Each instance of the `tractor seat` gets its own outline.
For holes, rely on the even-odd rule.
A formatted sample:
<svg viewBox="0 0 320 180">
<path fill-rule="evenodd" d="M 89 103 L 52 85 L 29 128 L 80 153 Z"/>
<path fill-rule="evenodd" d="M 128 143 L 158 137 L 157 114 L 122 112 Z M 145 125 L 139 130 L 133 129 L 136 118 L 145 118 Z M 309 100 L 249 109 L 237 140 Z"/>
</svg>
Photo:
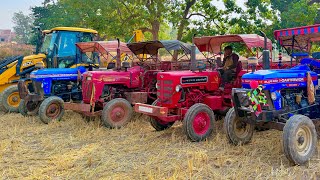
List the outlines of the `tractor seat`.
<svg viewBox="0 0 320 180">
<path fill-rule="evenodd" d="M 236 69 L 236 71 L 232 73 L 232 78 L 235 79 L 236 79 L 237 75 L 239 74 L 242 69 L 242 62 L 240 61 L 238 61 Z"/>
</svg>

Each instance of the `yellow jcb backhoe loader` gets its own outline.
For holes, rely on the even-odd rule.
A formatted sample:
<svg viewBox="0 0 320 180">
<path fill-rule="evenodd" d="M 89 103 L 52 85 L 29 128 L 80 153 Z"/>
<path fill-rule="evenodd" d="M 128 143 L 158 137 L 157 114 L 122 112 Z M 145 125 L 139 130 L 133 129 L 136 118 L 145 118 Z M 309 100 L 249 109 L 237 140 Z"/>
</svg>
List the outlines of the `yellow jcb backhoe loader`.
<svg viewBox="0 0 320 180">
<path fill-rule="evenodd" d="M 50 30 L 40 31 L 35 55 L 26 56 L 17 56 L 8 58 L 0 62 L 0 109 L 5 112 L 18 112 L 18 108 L 20 101 L 17 84 L 19 79 L 28 79 L 30 72 L 34 70 L 38 66 L 49 68 L 71 68 L 84 65 L 86 65 L 78 60 L 82 58 L 76 58 L 81 55 L 75 44 L 79 42 L 85 42 L 92 41 L 94 37 L 98 32 L 94 30 L 74 27 L 57 27 Z"/>
</svg>

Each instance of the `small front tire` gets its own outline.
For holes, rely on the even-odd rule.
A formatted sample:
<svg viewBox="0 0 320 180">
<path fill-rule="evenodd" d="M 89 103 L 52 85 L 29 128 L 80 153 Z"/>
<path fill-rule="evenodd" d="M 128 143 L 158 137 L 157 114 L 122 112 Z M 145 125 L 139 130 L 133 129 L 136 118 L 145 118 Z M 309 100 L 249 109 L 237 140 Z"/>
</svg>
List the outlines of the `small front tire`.
<svg viewBox="0 0 320 180">
<path fill-rule="evenodd" d="M 22 100 L 20 101 L 18 109 L 20 114 L 24 116 L 28 116 L 28 112 L 26 107 L 24 99 L 20 99 Z"/>
<path fill-rule="evenodd" d="M 105 105 L 103 109 L 101 118 L 104 125 L 105 126 L 109 128 L 119 128 L 124 126 L 129 123 L 132 117 L 133 111 L 132 105 L 125 99 L 121 98 L 117 98 L 110 101 Z"/>
<path fill-rule="evenodd" d="M 23 115 L 24 116 L 32 116 L 38 114 L 40 103 L 41 105 L 41 101 L 36 101 L 38 102 L 31 101 L 25 102 L 24 98 L 23 100 L 22 98 L 19 105 L 19 113 Z"/>
<path fill-rule="evenodd" d="M 39 114 L 40 120 L 46 124 L 47 124 L 53 120 L 55 120 L 60 121 L 64 114 L 64 102 L 60 97 L 54 96 L 53 96 L 46 98 L 41 104 L 39 110 Z"/>
<path fill-rule="evenodd" d="M 291 117 L 286 123 L 283 130 L 283 146 L 284 152 L 289 161 L 294 164 L 301 165 L 306 163 L 314 154 L 316 150 L 317 142 L 317 135 L 314 124 L 308 117 L 301 115 L 295 115 Z"/>
<path fill-rule="evenodd" d="M 255 125 L 251 124 L 241 121 L 236 115 L 235 109 L 233 108 L 231 108 L 228 112 L 225 118 L 224 123 L 224 128 L 228 139 L 230 143 L 235 144 L 233 145 L 245 144 L 249 143 L 251 141 L 253 134 Z"/>
<path fill-rule="evenodd" d="M 214 122 L 215 117 L 213 111 L 206 105 L 201 103 L 197 103 L 190 107 L 185 115 L 184 119 L 183 120 L 183 128 L 188 138 L 192 141 L 197 141 L 195 142 L 201 141 L 207 138 L 213 132 Z"/>
<path fill-rule="evenodd" d="M 161 131 L 169 128 L 175 123 L 173 122 L 164 122 L 160 120 L 159 120 L 155 117 L 151 117 L 150 115 L 149 119 L 151 126 L 157 131 Z M 156 100 L 150 105 L 156 106 L 158 102 L 158 100 Z"/>
</svg>

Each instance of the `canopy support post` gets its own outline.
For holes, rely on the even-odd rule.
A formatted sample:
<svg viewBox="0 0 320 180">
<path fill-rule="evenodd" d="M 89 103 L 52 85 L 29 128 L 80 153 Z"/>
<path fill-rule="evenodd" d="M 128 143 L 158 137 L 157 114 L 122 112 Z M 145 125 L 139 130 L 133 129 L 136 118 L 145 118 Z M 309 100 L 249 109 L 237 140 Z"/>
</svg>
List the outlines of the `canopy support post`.
<svg viewBox="0 0 320 180">
<path fill-rule="evenodd" d="M 295 39 L 295 35 L 292 36 L 292 41 L 291 54 L 291 62 L 290 63 L 292 68 L 293 64 L 293 57 L 294 45 Z"/>
<path fill-rule="evenodd" d="M 282 50 L 279 39 L 278 41 L 278 45 L 279 49 L 278 47 L 279 52 L 278 55 L 278 61 L 279 59 L 278 64 L 279 70 L 281 68 L 282 64 Z"/>
<path fill-rule="evenodd" d="M 194 72 L 196 71 L 196 61 L 195 63 L 196 59 L 195 54 L 196 49 L 194 41 L 195 33 L 192 39 L 191 52 L 191 71 Z"/>
</svg>

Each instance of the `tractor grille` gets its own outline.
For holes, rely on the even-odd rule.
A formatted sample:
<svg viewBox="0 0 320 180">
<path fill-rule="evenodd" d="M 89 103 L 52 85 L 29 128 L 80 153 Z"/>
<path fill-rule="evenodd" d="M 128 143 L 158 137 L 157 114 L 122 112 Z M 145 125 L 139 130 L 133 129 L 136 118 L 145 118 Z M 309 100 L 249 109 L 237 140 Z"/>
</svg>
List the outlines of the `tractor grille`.
<svg viewBox="0 0 320 180">
<path fill-rule="evenodd" d="M 157 95 L 161 102 L 164 103 L 172 103 L 172 99 L 171 96 L 172 98 L 173 88 L 173 84 L 172 80 L 158 80 L 158 84 Z"/>
</svg>

